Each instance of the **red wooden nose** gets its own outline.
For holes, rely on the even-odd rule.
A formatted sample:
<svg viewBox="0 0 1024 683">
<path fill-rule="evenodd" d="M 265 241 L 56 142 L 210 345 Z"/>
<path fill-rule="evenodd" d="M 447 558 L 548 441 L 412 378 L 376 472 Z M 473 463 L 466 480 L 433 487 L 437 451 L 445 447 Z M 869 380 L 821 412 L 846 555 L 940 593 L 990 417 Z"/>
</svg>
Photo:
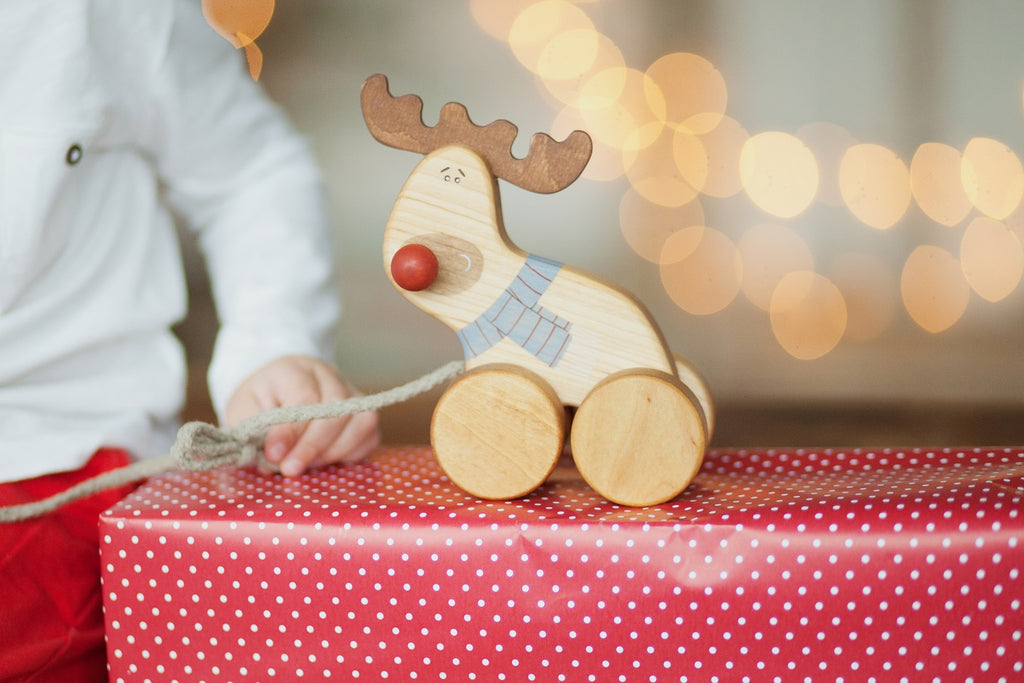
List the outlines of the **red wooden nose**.
<svg viewBox="0 0 1024 683">
<path fill-rule="evenodd" d="M 397 250 L 392 259 L 390 266 L 392 278 L 399 287 L 409 291 L 420 291 L 426 289 L 436 280 L 439 269 L 438 259 L 431 249 L 424 245 L 415 243 L 406 245 Z"/>
</svg>

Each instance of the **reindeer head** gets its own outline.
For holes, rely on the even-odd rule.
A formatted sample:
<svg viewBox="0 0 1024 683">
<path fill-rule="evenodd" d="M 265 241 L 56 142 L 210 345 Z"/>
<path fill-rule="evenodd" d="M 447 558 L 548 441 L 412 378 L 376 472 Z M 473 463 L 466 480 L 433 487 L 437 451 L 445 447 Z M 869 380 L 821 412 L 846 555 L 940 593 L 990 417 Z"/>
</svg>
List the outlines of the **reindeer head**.
<svg viewBox="0 0 1024 683">
<path fill-rule="evenodd" d="M 502 222 L 497 177 L 534 192 L 551 193 L 567 187 L 579 176 L 589 159 L 592 147 L 588 134 L 577 130 L 560 143 L 540 132 L 532 137 L 528 155 L 520 160 L 510 152 L 518 129 L 503 119 L 484 126 L 474 125 L 463 105 L 451 102 L 443 106 L 437 126 L 429 127 L 422 122 L 422 101 L 417 95 L 391 96 L 385 76 L 376 74 L 364 82 L 361 99 L 364 118 L 372 135 L 385 145 L 426 155 L 408 178 L 394 206 L 384 233 L 384 266 L 392 283 L 412 302 L 454 327 L 465 322 L 439 310 L 438 302 L 454 294 L 473 299 L 473 291 L 504 287 L 518 266 L 514 264 L 520 253 L 508 239 Z M 479 292 L 480 301 L 487 301 L 490 294 Z M 500 258 L 506 253 L 516 258 Z"/>
</svg>

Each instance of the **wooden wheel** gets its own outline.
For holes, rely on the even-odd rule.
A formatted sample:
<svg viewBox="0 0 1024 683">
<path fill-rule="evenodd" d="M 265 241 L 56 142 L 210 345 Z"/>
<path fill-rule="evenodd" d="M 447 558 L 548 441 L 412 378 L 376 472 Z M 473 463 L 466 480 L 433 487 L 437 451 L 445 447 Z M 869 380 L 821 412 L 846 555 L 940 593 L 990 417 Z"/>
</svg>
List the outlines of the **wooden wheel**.
<svg viewBox="0 0 1024 683">
<path fill-rule="evenodd" d="M 630 506 L 647 506 L 667 501 L 683 491 L 699 470 L 707 442 L 702 411 L 695 396 L 675 377 L 657 371 L 639 370 L 613 375 L 596 386 L 584 400 L 575 415 L 571 432 L 571 444 L 574 458 L 581 474 L 591 487 L 611 501 Z"/>
<path fill-rule="evenodd" d="M 553 470 L 562 451 L 565 435 L 565 411 L 553 389 L 535 374 L 514 366 L 488 365 L 469 372 L 458 378 L 439 400 L 434 411 L 431 426 L 431 441 L 441 467 L 451 480 L 470 494 L 487 499 L 508 499 L 525 495 L 541 484 Z"/>
<path fill-rule="evenodd" d="M 688 360 L 678 354 L 674 354 L 674 360 L 676 371 L 683 384 L 695 397 L 703 416 L 707 439 L 709 442 L 714 430 L 715 417 L 711 393 L 706 381 L 694 365 Z"/>
</svg>

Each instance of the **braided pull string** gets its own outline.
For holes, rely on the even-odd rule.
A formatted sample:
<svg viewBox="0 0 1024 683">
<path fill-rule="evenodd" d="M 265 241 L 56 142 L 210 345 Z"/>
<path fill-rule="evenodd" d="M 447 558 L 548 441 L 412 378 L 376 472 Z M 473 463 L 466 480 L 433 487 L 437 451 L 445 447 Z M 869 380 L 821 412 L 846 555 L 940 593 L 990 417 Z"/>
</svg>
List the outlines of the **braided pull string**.
<svg viewBox="0 0 1024 683">
<path fill-rule="evenodd" d="M 282 424 L 340 417 L 352 414 L 376 410 L 408 400 L 456 377 L 464 371 L 464 361 L 453 361 L 406 384 L 374 394 L 315 404 L 275 408 L 249 417 L 233 427 L 224 429 L 199 421 L 185 423 L 178 431 L 176 440 L 169 453 L 155 458 L 144 459 L 89 479 L 51 497 L 24 504 L 0 507 L 0 523 L 18 522 L 46 514 L 64 505 L 105 490 L 151 477 L 171 470 L 204 471 L 227 465 L 244 466 L 256 464 L 277 471 L 279 466 L 266 460 L 263 453 L 263 444 L 269 428 Z"/>
</svg>

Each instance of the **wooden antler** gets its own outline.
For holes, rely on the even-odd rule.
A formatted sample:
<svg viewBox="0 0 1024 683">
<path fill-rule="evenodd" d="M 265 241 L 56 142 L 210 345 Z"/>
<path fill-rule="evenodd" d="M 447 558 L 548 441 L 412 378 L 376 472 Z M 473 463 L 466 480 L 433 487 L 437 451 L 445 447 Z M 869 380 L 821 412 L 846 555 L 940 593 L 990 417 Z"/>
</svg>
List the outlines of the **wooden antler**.
<svg viewBox="0 0 1024 683">
<path fill-rule="evenodd" d="M 540 193 L 552 193 L 565 188 L 578 178 L 589 160 L 592 150 L 592 142 L 588 134 L 576 129 L 562 143 L 541 132 L 532 137 L 527 157 L 520 159 L 513 156 L 511 148 L 518 132 L 516 125 L 504 120 L 497 120 L 485 126 L 478 126 L 471 121 L 465 106 L 451 101 L 442 107 L 438 124 L 433 127 L 425 126 L 422 117 L 423 102 L 417 95 L 409 94 L 396 98 L 390 94 L 386 77 L 380 73 L 367 78 L 362 88 L 361 101 L 364 118 L 372 135 L 382 143 L 399 149 L 425 154 L 449 144 L 461 144 L 471 148 L 486 160 L 494 175 L 525 189 Z"/>
</svg>

